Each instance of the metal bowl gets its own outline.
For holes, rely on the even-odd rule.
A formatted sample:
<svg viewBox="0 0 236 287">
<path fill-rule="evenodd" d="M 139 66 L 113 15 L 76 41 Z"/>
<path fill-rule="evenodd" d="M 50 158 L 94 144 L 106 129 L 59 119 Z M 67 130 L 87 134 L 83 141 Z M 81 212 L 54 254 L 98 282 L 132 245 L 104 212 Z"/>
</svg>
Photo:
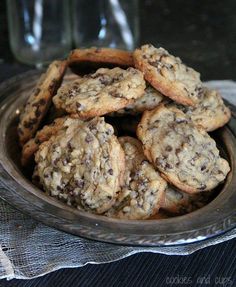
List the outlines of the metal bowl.
<svg viewBox="0 0 236 287">
<path fill-rule="evenodd" d="M 47 195 L 33 185 L 27 177 L 27 171 L 22 168 L 19 162 L 20 154 L 20 150 L 17 143 L 16 128 L 19 114 L 19 109 L 23 104 L 39 76 L 39 72 L 30 72 L 13 78 L 0 85 L 0 197 L 18 209 L 29 214 L 34 218 L 48 225 L 56 228 L 79 236 L 106 242 L 129 245 L 158 246 L 163 246 L 184 244 L 198 241 L 221 234 L 236 226 L 236 175 L 235 171 L 236 163 L 236 129 L 235 108 L 231 107 L 233 110 L 233 117 L 228 125 L 213 134 L 224 157 L 228 159 L 231 167 L 231 171 L 224 183 L 219 186 L 219 195 L 212 201 L 202 208 L 189 214 L 166 219 L 152 220 L 140 221 L 142 220 L 118 220 L 96 215 L 70 207 Z"/>
</svg>

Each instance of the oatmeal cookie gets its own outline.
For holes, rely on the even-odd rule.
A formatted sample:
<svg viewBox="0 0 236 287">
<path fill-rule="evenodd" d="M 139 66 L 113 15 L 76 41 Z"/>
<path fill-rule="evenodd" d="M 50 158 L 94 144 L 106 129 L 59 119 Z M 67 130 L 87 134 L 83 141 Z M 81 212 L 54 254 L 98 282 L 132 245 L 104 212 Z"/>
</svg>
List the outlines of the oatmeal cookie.
<svg viewBox="0 0 236 287">
<path fill-rule="evenodd" d="M 137 130 L 138 137 L 142 141 L 145 155 L 155 166 L 161 173 L 164 178 L 178 188 L 189 193 L 196 193 L 202 191 L 211 190 L 224 180 L 230 169 L 228 162 L 224 159 L 220 157 L 215 141 L 200 127 L 194 125 L 192 121 L 181 111 L 174 107 L 166 107 L 162 105 L 151 111 L 146 111 L 143 116 Z"/>
<path fill-rule="evenodd" d="M 109 209 L 114 203 L 120 186 L 123 182 L 123 175 L 125 167 L 124 157 L 124 153 L 117 139 L 114 135 L 112 126 L 106 123 L 103 118 L 97 117 L 88 121 L 83 121 L 79 119 L 68 118 L 64 124 L 64 128 L 55 135 L 51 136 L 49 140 L 41 144 L 35 156 L 36 168 L 40 183 L 44 188 L 47 193 L 65 202 L 69 205 L 79 208 L 81 207 L 86 210 L 99 214 L 103 213 Z"/>
<path fill-rule="evenodd" d="M 20 119 L 18 127 L 18 132 L 20 144 L 22 145 L 32 138 L 36 132 L 39 126 L 48 110 L 51 103 L 51 99 L 56 92 L 60 85 L 64 74 L 66 69 L 67 63 L 66 61 L 53 61 L 48 68 L 45 74 L 40 77 L 39 81 L 36 86 L 31 95 L 28 99 L 24 108 L 24 110 L 20 116 Z"/>
<path fill-rule="evenodd" d="M 142 144 L 137 139 L 130 137 L 120 137 L 118 139 L 125 153 L 125 159 L 126 163 L 125 172 L 124 183 L 119 192 L 117 200 L 114 206 L 107 212 L 106 216 L 125 219 L 145 219 L 157 213 L 160 207 L 164 194 L 167 183 L 147 160 L 142 151 Z"/>
<path fill-rule="evenodd" d="M 133 55 L 135 66 L 137 68 L 143 72 L 145 78 L 150 84 L 164 95 L 181 104 L 186 105 L 194 106 L 198 103 L 202 94 L 202 83 L 200 79 L 200 74 L 191 68 L 183 64 L 180 58 L 172 56 L 165 49 L 161 48 L 156 48 L 149 44 L 150 45 L 145 45 L 138 49 L 136 49 Z"/>
<path fill-rule="evenodd" d="M 60 88 L 57 94 L 53 99 L 53 101 L 56 107 L 64 110 L 70 114 L 75 114 L 80 118 L 85 119 L 106 114 L 123 108 L 144 94 L 145 84 L 142 73 L 134 68 L 129 68 L 126 70 L 119 68 L 109 69 L 101 68 L 91 75 L 84 76 L 83 78 L 77 80 L 72 83 Z"/>
<path fill-rule="evenodd" d="M 224 102 L 220 95 L 217 91 L 204 88 L 204 93 L 199 103 L 196 107 L 178 105 L 175 103 L 170 104 L 171 106 L 175 106 L 180 109 L 196 124 L 203 127 L 207 132 L 213 131 L 225 125 L 229 121 L 231 117 L 231 113 L 229 108 L 225 106 Z"/>
</svg>

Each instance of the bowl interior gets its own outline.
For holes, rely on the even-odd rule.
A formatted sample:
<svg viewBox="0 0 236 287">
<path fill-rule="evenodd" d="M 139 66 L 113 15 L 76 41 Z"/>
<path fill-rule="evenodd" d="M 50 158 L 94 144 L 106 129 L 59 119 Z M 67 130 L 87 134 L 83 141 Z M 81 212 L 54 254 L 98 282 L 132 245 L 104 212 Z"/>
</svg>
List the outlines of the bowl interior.
<svg viewBox="0 0 236 287">
<path fill-rule="evenodd" d="M 72 208 L 45 194 L 31 183 L 32 167 L 28 169 L 23 168 L 20 164 L 20 148 L 18 144 L 16 129 L 19 117 L 20 110 L 34 85 L 38 77 L 37 74 L 31 76 L 31 81 L 24 79 L 14 82 L 8 87 L 0 88 L 1 109 L 0 110 L 0 176 L 1 184 L 9 193 L 0 193 L 0 196 L 15 206 L 28 213 L 47 224 L 74 234 L 104 241 L 116 243 L 142 245 L 169 245 L 187 243 L 210 237 L 226 231 L 236 225 L 235 214 L 236 194 L 235 196 L 236 182 L 235 165 L 236 159 L 234 154 L 236 149 L 234 133 L 232 133 L 235 123 L 220 129 L 211 134 L 216 140 L 222 156 L 228 160 L 231 167 L 231 171 L 224 183 L 218 186 L 214 194 L 215 198 L 207 205 L 189 214 L 165 219 L 155 220 L 123 220 L 113 219 L 88 213 L 82 210 Z"/>
</svg>

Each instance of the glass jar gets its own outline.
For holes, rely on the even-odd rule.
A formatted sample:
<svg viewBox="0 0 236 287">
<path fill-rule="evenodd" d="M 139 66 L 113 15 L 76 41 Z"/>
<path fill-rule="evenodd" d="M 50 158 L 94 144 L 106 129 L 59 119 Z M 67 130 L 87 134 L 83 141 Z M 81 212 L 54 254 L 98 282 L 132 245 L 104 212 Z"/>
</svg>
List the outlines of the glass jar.
<svg viewBox="0 0 236 287">
<path fill-rule="evenodd" d="M 93 0 L 72 0 L 73 39 L 76 47 L 92 47 L 90 46 L 103 47 L 120 48 L 129 50 L 133 50 L 137 45 L 139 38 L 139 28 L 138 5 L 138 0 L 101 0 L 97 1 Z"/>
<path fill-rule="evenodd" d="M 71 50 L 71 24 L 69 12 L 69 4 L 67 0 L 7 0 L 8 20 L 10 43 L 11 49 L 17 60 L 29 64 L 39 67 L 52 61 L 52 60 L 60 58 L 66 55 Z"/>
</svg>

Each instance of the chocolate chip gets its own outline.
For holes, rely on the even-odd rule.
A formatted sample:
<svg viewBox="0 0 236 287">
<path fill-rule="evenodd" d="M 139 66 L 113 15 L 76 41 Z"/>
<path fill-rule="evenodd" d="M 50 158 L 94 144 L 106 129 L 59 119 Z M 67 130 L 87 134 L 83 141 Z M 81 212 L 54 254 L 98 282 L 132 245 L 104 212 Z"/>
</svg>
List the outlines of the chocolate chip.
<svg viewBox="0 0 236 287">
<path fill-rule="evenodd" d="M 200 190 L 205 190 L 207 186 L 205 184 L 201 184 L 201 186 L 196 189 Z"/>
<path fill-rule="evenodd" d="M 110 129 L 109 129 L 105 132 L 107 136 L 108 135 L 111 135 L 112 134 L 112 130 Z"/>
<path fill-rule="evenodd" d="M 23 123 L 24 127 L 28 129 L 31 129 L 32 130 L 34 125 L 37 123 L 37 119 L 35 118 L 31 119 L 30 120 Z"/>
<path fill-rule="evenodd" d="M 36 96 L 40 93 L 41 89 L 40 88 L 36 88 L 34 91 L 34 96 Z"/>
<path fill-rule="evenodd" d="M 224 173 L 220 170 L 218 170 L 217 173 L 219 174 L 223 174 L 224 176 Z"/>
<path fill-rule="evenodd" d="M 73 92 L 71 91 L 69 91 L 68 96 L 69 98 L 73 98 L 75 96 Z"/>
<path fill-rule="evenodd" d="M 168 153 L 169 152 L 172 151 L 172 147 L 169 145 L 167 145 L 165 149 Z"/>
<path fill-rule="evenodd" d="M 88 144 L 89 143 L 93 141 L 93 136 L 91 134 L 87 134 L 85 138 L 85 140 Z"/>
<path fill-rule="evenodd" d="M 58 81 L 55 79 L 54 78 L 49 86 L 49 90 L 54 90 L 54 89 L 57 85 Z"/>
<path fill-rule="evenodd" d="M 59 186 L 57 186 L 57 190 L 60 191 L 62 191 L 62 188 Z"/>
<path fill-rule="evenodd" d="M 134 173 L 136 172 L 131 172 L 130 175 L 131 178 L 134 178 L 136 174 Z"/>
<path fill-rule="evenodd" d="M 74 83 L 71 89 L 77 90 L 78 88 L 78 84 Z"/>
<path fill-rule="evenodd" d="M 54 145 L 53 143 L 52 148 L 54 151 L 57 147 L 57 145 L 55 144 Z"/>
<path fill-rule="evenodd" d="M 56 158 L 53 162 L 54 166 L 55 165 L 59 162 L 59 158 Z"/>
<path fill-rule="evenodd" d="M 196 158 L 193 158 L 189 161 L 192 166 L 196 165 L 195 164 L 195 162 Z"/>
<path fill-rule="evenodd" d="M 38 101 L 39 105 L 45 105 L 46 104 L 46 100 L 45 99 L 41 99 Z"/>
<path fill-rule="evenodd" d="M 166 54 L 162 54 L 164 55 L 161 55 L 160 59 L 158 60 L 163 61 L 163 59 L 164 59 L 169 56 Z"/>
<path fill-rule="evenodd" d="M 66 192 L 69 193 L 74 191 L 74 187 L 72 187 L 72 186 L 68 184 L 65 189 L 66 189 Z"/>
<path fill-rule="evenodd" d="M 38 107 L 39 106 L 39 102 L 38 101 L 34 103 L 33 102 L 32 107 Z"/>
<path fill-rule="evenodd" d="M 161 64 L 159 62 L 155 61 L 149 61 L 148 63 L 152 66 L 156 68 L 157 68 L 157 69 L 159 72 L 161 68 Z"/>
<path fill-rule="evenodd" d="M 76 180 L 75 183 L 77 187 L 82 188 L 83 188 L 85 183 L 84 184 L 84 180 L 80 179 L 78 180 Z"/>
<path fill-rule="evenodd" d="M 76 106 L 78 110 L 80 110 L 82 105 L 80 103 L 76 102 Z"/>
<path fill-rule="evenodd" d="M 185 141 L 189 143 L 190 143 L 192 139 L 194 142 L 194 138 L 193 135 L 188 135 L 185 137 Z"/>
<path fill-rule="evenodd" d="M 91 130 L 90 131 L 96 130 L 96 125 L 94 124 L 91 124 L 87 127 Z"/>
<path fill-rule="evenodd" d="M 181 118 L 176 118 L 176 123 L 180 124 L 181 123 L 187 123 L 189 122 L 185 119 Z"/>
<path fill-rule="evenodd" d="M 113 169 L 109 169 L 108 172 L 110 175 L 113 175 Z"/>
<path fill-rule="evenodd" d="M 207 168 L 206 167 L 204 164 L 201 168 L 201 171 L 203 171 Z"/>
<path fill-rule="evenodd" d="M 159 157 L 157 157 L 155 161 L 155 162 L 157 166 L 161 166 L 163 162 L 163 160 Z"/>
<path fill-rule="evenodd" d="M 172 169 L 173 167 L 171 164 L 167 163 L 166 163 L 165 167 L 168 169 Z"/>
<path fill-rule="evenodd" d="M 67 143 L 67 147 L 70 153 L 71 151 L 72 153 L 73 148 L 70 142 Z"/>
<path fill-rule="evenodd" d="M 104 85 L 107 85 L 111 83 L 111 81 L 107 78 L 105 76 L 101 76 L 103 77 L 99 78 L 100 83 Z"/>
<path fill-rule="evenodd" d="M 167 156 L 162 156 L 164 157 L 157 157 L 155 161 L 156 165 L 161 167 L 165 169 L 167 168 L 168 169 L 173 169 L 173 165 L 169 164 L 171 163 L 166 162 Z"/>
<path fill-rule="evenodd" d="M 35 112 L 35 116 L 38 117 L 43 113 L 37 108 Z"/>
<path fill-rule="evenodd" d="M 123 98 L 123 95 L 116 91 L 111 91 L 110 94 L 112 97 L 119 98 Z"/>
<path fill-rule="evenodd" d="M 68 159 L 66 158 L 67 159 L 63 159 L 62 162 L 63 166 L 66 166 L 68 163 Z"/>
</svg>

